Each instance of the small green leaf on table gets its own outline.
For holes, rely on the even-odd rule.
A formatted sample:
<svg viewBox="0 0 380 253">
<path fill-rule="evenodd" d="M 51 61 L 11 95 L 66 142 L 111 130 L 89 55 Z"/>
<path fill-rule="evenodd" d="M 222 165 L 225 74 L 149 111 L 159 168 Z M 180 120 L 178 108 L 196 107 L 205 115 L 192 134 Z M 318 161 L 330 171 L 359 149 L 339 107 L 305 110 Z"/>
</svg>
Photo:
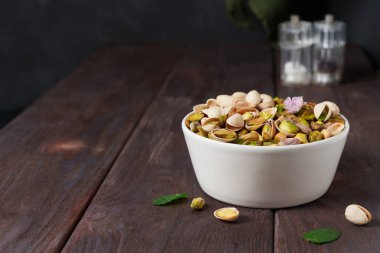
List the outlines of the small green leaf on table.
<svg viewBox="0 0 380 253">
<path fill-rule="evenodd" d="M 182 193 L 180 194 L 175 194 L 162 196 L 153 200 L 153 204 L 157 206 L 162 206 L 170 203 L 176 200 L 181 199 L 187 198 L 187 194 L 186 193 Z"/>
<path fill-rule="evenodd" d="M 341 234 L 338 230 L 327 228 L 323 228 L 319 229 L 316 229 L 305 233 L 304 235 L 304 239 L 307 241 L 317 244 L 323 244 L 331 242 L 337 240 L 341 235 Z"/>
</svg>

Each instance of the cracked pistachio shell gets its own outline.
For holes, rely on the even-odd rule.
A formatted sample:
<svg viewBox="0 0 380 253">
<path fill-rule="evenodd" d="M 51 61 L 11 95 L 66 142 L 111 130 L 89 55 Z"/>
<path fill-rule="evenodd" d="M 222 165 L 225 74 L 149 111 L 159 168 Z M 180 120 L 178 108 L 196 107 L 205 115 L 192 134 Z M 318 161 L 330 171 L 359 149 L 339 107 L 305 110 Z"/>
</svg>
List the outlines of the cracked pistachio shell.
<svg viewBox="0 0 380 253">
<path fill-rule="evenodd" d="M 319 141 L 323 139 L 324 137 L 322 133 L 318 131 L 312 131 L 309 135 L 309 141 L 312 142 Z"/>
<path fill-rule="evenodd" d="M 249 133 L 250 132 L 246 129 L 244 128 L 237 133 L 238 137 L 242 136 Z"/>
<path fill-rule="evenodd" d="M 294 124 L 291 122 L 287 120 L 283 120 L 279 125 L 278 128 L 279 126 L 279 131 L 281 131 L 285 133 L 288 133 L 293 134 L 297 133 L 298 129 L 298 127 Z"/>
<path fill-rule="evenodd" d="M 201 129 L 205 130 L 204 131 L 208 133 L 212 131 L 214 129 L 218 128 L 218 125 L 213 123 L 208 123 L 210 124 L 206 124 L 201 127 Z"/>
<path fill-rule="evenodd" d="M 203 126 L 210 124 L 218 125 L 219 127 L 220 123 L 220 119 L 218 118 L 205 118 L 207 117 L 203 118 L 202 117 L 201 124 Z"/>
<path fill-rule="evenodd" d="M 262 102 L 257 105 L 257 107 L 261 110 L 262 110 L 276 106 L 275 105 L 275 103 L 272 97 L 266 94 L 261 94 L 260 96 L 262 100 L 260 101 Z"/>
<path fill-rule="evenodd" d="M 268 141 L 273 139 L 276 134 L 276 128 L 273 120 L 270 120 L 263 126 L 262 133 L 263 140 Z"/>
<path fill-rule="evenodd" d="M 301 143 L 305 144 L 303 143 L 308 143 L 307 134 L 303 133 L 297 133 L 295 137 L 293 138 L 296 138 L 300 140 L 301 142 Z"/>
<path fill-rule="evenodd" d="M 233 97 L 237 99 L 242 99 L 244 100 L 247 95 L 246 93 L 242 92 L 235 92 L 232 94 L 232 98 Z"/>
<path fill-rule="evenodd" d="M 325 140 L 326 139 L 332 137 L 332 135 L 325 129 L 324 129 L 320 132 L 323 134 Z"/>
<path fill-rule="evenodd" d="M 220 106 L 218 107 L 222 106 L 217 102 L 217 100 L 213 98 L 211 98 L 206 101 L 206 105 L 210 107 L 213 106 Z"/>
<path fill-rule="evenodd" d="M 317 119 L 320 118 L 320 117 L 324 111 L 326 112 L 326 116 L 323 121 L 325 122 L 326 121 L 332 116 L 339 115 L 340 111 L 339 107 L 334 103 L 329 101 L 325 101 L 314 106 L 314 114 Z"/>
<path fill-rule="evenodd" d="M 253 90 L 249 92 L 245 98 L 245 100 L 249 103 L 254 107 L 260 103 L 261 102 L 261 98 L 260 93 L 259 93 L 255 90 Z"/>
<path fill-rule="evenodd" d="M 208 135 L 209 138 L 217 141 L 224 142 L 230 142 L 234 141 L 237 137 L 237 134 L 233 131 L 226 129 L 213 129 Z"/>
<path fill-rule="evenodd" d="M 203 137 L 208 137 L 208 132 L 205 131 L 202 127 L 198 127 L 198 131 L 197 134 Z"/>
<path fill-rule="evenodd" d="M 266 120 L 264 118 L 258 117 L 260 118 L 254 118 L 250 120 L 247 121 L 245 126 L 248 130 L 252 131 L 256 130 L 262 126 L 263 126 Z"/>
<path fill-rule="evenodd" d="M 201 112 L 203 110 L 208 108 L 209 106 L 206 104 L 199 104 L 197 105 L 196 105 L 193 107 L 193 111 L 196 112 Z"/>
<path fill-rule="evenodd" d="M 350 221 L 352 223 L 358 225 L 364 225 L 370 222 L 372 218 L 372 216 L 368 210 L 361 206 L 356 204 L 352 204 L 348 206 L 347 206 L 345 210 L 345 215 L 346 219 Z"/>
<path fill-rule="evenodd" d="M 276 116 L 277 108 L 275 107 L 270 107 L 272 108 L 267 108 L 262 110 L 260 114 L 260 116 L 261 116 L 266 119 L 270 119 L 274 118 L 275 114 Z"/>
<path fill-rule="evenodd" d="M 328 132 L 333 136 L 337 135 L 342 132 L 345 126 L 343 125 L 345 124 L 338 123 L 334 123 L 326 129 L 327 131 Z"/>
<path fill-rule="evenodd" d="M 254 111 L 256 110 L 251 104 L 244 100 L 236 100 L 234 106 L 236 112 L 241 114 L 245 112 Z"/>
<path fill-rule="evenodd" d="M 234 96 L 224 95 L 218 95 L 216 98 L 216 100 L 220 106 L 224 107 L 228 107 L 234 105 L 236 98 L 232 97 Z"/>
<path fill-rule="evenodd" d="M 259 133 L 255 131 L 251 131 L 251 132 L 239 136 L 239 140 L 245 141 L 247 140 L 256 141 L 260 140 L 260 135 Z"/>
<path fill-rule="evenodd" d="M 199 210 L 203 209 L 203 208 L 205 204 L 205 200 L 203 198 L 199 197 L 195 198 L 192 201 L 190 206 L 192 209 Z"/>
<path fill-rule="evenodd" d="M 242 129 L 244 127 L 245 123 L 243 118 L 242 115 L 238 114 L 233 114 L 233 115 L 228 118 L 227 117 L 226 124 L 226 128 L 233 131 L 238 131 Z"/>
<path fill-rule="evenodd" d="M 289 145 L 296 145 L 301 144 L 301 141 L 297 138 L 286 138 L 282 140 L 278 143 L 280 146 Z"/>
<path fill-rule="evenodd" d="M 190 129 L 191 131 L 196 133 L 197 131 L 198 133 L 198 127 L 199 127 L 201 126 L 199 122 L 195 121 L 191 122 L 190 123 Z"/>
<path fill-rule="evenodd" d="M 239 210 L 233 207 L 226 207 L 224 208 L 219 209 L 214 212 L 214 216 L 218 219 L 226 221 L 233 221 L 237 220 L 239 216 Z"/>
<path fill-rule="evenodd" d="M 216 106 L 210 106 L 209 108 L 201 110 L 203 111 L 201 112 L 205 114 L 210 118 L 217 118 L 221 117 L 224 113 L 224 112 L 223 108 Z"/>
</svg>

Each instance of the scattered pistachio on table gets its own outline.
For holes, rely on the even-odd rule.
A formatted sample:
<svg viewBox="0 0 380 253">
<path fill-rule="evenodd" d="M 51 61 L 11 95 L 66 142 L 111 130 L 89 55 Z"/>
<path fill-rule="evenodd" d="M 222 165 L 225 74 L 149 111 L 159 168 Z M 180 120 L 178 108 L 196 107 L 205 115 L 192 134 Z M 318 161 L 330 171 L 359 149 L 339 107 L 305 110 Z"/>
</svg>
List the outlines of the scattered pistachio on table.
<svg viewBox="0 0 380 253">
<path fill-rule="evenodd" d="M 218 219 L 226 221 L 234 221 L 238 219 L 239 215 L 239 210 L 234 207 L 227 207 L 219 209 L 214 212 L 214 216 Z"/>
<path fill-rule="evenodd" d="M 208 99 L 205 104 L 198 104 L 193 107 L 193 112 L 189 114 L 185 122 L 187 127 L 193 132 L 201 136 L 222 142 L 256 146 L 276 146 L 302 144 L 314 142 L 333 137 L 341 133 L 345 127 L 345 120 L 340 114 L 340 108 L 334 103 L 329 101 L 325 101 L 318 104 L 303 101 L 303 97 L 283 98 L 276 97 L 274 98 L 266 94 L 261 94 L 253 89 L 250 93 L 236 92 L 231 95 L 220 95 L 215 98 Z"/>
<path fill-rule="evenodd" d="M 361 206 L 356 204 L 352 204 L 348 206 L 347 206 L 345 210 L 345 216 L 347 220 L 348 220 L 352 223 L 358 225 L 363 225 L 367 224 L 371 221 L 372 217 L 372 216 L 368 210 Z"/>
<path fill-rule="evenodd" d="M 205 204 L 205 200 L 203 198 L 199 197 L 195 198 L 194 198 L 191 203 L 191 205 L 190 205 L 192 209 L 199 210 L 203 209 L 203 208 Z"/>
</svg>

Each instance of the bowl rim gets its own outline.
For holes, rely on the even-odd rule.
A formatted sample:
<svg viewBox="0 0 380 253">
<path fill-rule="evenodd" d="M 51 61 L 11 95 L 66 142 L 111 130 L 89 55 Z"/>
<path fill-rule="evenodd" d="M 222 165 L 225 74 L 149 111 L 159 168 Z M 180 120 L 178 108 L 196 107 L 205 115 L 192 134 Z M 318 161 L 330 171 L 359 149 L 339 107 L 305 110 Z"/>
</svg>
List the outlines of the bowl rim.
<svg viewBox="0 0 380 253">
<path fill-rule="evenodd" d="M 287 150 L 291 150 L 302 149 L 325 144 L 334 143 L 338 141 L 347 137 L 350 128 L 350 124 L 347 118 L 343 114 L 339 114 L 345 119 L 345 127 L 341 133 L 335 136 L 323 140 L 310 143 L 300 144 L 296 145 L 276 146 L 260 146 L 240 145 L 231 143 L 227 143 L 221 142 L 200 136 L 196 134 L 186 127 L 185 120 L 192 112 L 190 112 L 182 119 L 181 124 L 182 129 L 185 134 L 193 137 L 197 139 L 202 142 L 203 141 L 206 143 L 223 147 L 230 148 L 238 150 L 259 150 L 263 151 L 263 150 L 267 151 L 274 150 L 272 151 Z"/>
</svg>

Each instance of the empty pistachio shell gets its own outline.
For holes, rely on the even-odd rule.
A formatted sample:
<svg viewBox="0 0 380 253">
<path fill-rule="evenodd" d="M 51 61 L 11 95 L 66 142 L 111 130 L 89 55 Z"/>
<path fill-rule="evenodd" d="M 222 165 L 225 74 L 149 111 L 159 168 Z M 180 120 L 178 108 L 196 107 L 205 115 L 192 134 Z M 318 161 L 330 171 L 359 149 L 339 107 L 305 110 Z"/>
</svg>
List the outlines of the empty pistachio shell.
<svg viewBox="0 0 380 253">
<path fill-rule="evenodd" d="M 352 223 L 358 225 L 364 225 L 370 222 L 372 218 L 372 217 L 369 211 L 363 207 L 359 205 L 355 204 L 350 204 L 352 205 L 347 206 L 345 210 L 345 215 L 346 219 L 350 221 Z"/>
<path fill-rule="evenodd" d="M 301 144 L 301 140 L 300 140 L 297 138 L 285 138 L 281 140 L 281 141 L 277 144 L 281 146 L 288 145 L 294 145 Z"/>
<path fill-rule="evenodd" d="M 234 221 L 239 217 L 239 213 L 238 209 L 237 209 L 233 207 L 227 207 L 219 209 L 214 212 L 214 216 L 218 219 L 226 221 Z"/>
<path fill-rule="evenodd" d="M 315 118 L 319 119 L 323 112 L 326 112 L 326 114 L 323 120 L 323 121 L 327 121 L 331 116 L 337 115 L 340 113 L 340 109 L 339 108 L 335 103 L 328 101 L 324 101 L 324 102 L 317 104 L 314 108 L 314 112 Z"/>
<path fill-rule="evenodd" d="M 344 128 L 345 127 L 344 124 L 340 123 L 334 123 L 326 129 L 328 133 L 329 132 L 332 136 L 334 136 L 340 133 Z"/>
<path fill-rule="evenodd" d="M 260 96 L 262 100 L 261 99 L 261 103 L 256 106 L 261 110 L 272 107 L 274 107 L 275 103 L 273 99 L 270 95 L 265 94 L 261 94 Z"/>
<path fill-rule="evenodd" d="M 196 105 L 193 107 L 193 111 L 197 112 L 201 112 L 203 110 L 208 108 L 209 106 L 206 104 L 199 104 L 197 105 Z"/>
<path fill-rule="evenodd" d="M 256 90 L 253 90 L 249 92 L 245 98 L 245 100 L 251 104 L 253 106 L 254 106 L 258 105 L 261 101 L 262 99 L 260 95 Z"/>
<path fill-rule="evenodd" d="M 210 118 L 217 118 L 221 117 L 224 113 L 224 112 L 223 108 L 216 106 L 210 106 L 209 108 L 205 109 L 202 110 L 202 112 L 208 116 Z"/>
<path fill-rule="evenodd" d="M 246 93 L 242 92 L 235 92 L 232 94 L 232 98 L 233 97 L 237 99 L 246 99 L 244 98 L 248 95 Z"/>
<path fill-rule="evenodd" d="M 324 129 L 320 132 L 323 134 L 324 138 L 325 139 L 330 138 L 332 135 L 325 129 Z"/>
<path fill-rule="evenodd" d="M 210 100 L 209 98 L 206 102 L 206 105 L 210 107 L 211 106 L 221 106 L 217 101 L 216 99 L 212 98 Z"/>
<path fill-rule="evenodd" d="M 223 142 L 230 142 L 234 141 L 237 137 L 237 134 L 233 131 L 226 129 L 213 129 L 208 135 L 210 139 L 212 139 Z"/>
<path fill-rule="evenodd" d="M 233 114 L 233 115 L 229 117 L 226 121 L 226 128 L 233 131 L 237 131 L 241 130 L 244 126 L 245 124 L 243 118 L 240 114 Z"/>
<path fill-rule="evenodd" d="M 220 106 L 225 107 L 232 106 L 236 100 L 237 99 L 232 96 L 226 95 L 218 95 L 216 98 L 216 100 L 219 104 Z"/>
<path fill-rule="evenodd" d="M 195 198 L 192 200 L 191 205 L 190 205 L 192 209 L 200 210 L 204 207 L 205 203 L 205 200 L 202 198 L 200 197 L 196 197 L 198 198 Z"/>
</svg>

